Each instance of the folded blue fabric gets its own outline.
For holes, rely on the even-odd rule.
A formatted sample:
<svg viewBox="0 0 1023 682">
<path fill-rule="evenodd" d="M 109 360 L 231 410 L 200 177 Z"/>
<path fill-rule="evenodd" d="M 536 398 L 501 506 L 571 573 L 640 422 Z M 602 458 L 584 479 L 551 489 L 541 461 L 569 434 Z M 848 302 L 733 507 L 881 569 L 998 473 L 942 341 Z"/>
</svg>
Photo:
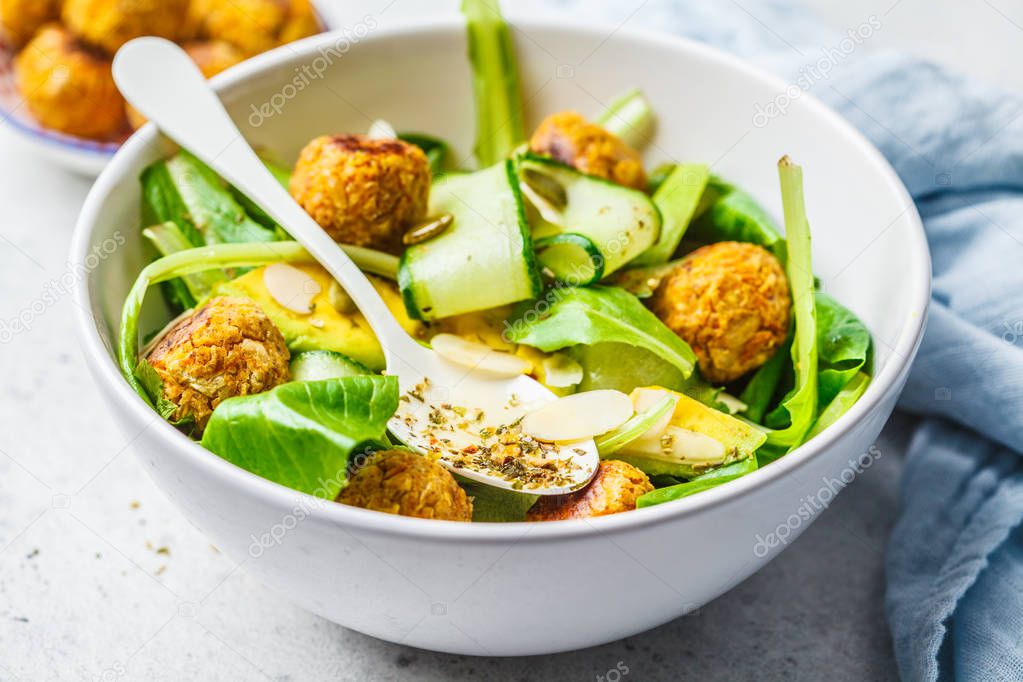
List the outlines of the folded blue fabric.
<svg viewBox="0 0 1023 682">
<path fill-rule="evenodd" d="M 869 36 L 884 29 L 883 17 L 863 17 L 858 41 L 824 28 L 794 0 L 734 0 L 730 3 L 672 0 L 633 3 L 563 0 L 552 3 L 561 8 L 697 38 L 744 56 L 796 82 L 803 66 L 825 60 L 829 72 L 809 85 L 814 93 L 846 116 L 886 155 L 916 200 L 927 231 L 934 264 L 934 295 L 926 335 L 899 407 L 924 416 L 907 452 L 901 512 L 888 547 L 886 605 L 899 668 L 905 679 L 1023 680 L 1023 425 L 1023 98 L 968 80 L 937 66 L 894 53 L 870 51 Z"/>
</svg>

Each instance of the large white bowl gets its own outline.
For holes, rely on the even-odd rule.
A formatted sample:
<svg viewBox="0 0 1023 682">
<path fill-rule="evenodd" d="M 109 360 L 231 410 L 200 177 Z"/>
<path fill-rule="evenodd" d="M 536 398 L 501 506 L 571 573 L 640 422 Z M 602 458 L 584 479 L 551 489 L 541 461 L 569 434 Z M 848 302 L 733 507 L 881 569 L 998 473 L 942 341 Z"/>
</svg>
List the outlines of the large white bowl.
<svg viewBox="0 0 1023 682">
<path fill-rule="evenodd" d="M 717 597 L 759 569 L 800 533 L 852 475 L 879 455 L 870 447 L 892 410 L 921 337 L 929 293 L 929 257 L 919 218 L 902 184 L 876 150 L 845 122 L 809 96 L 797 98 L 782 117 L 754 122 L 755 104 L 767 104 L 786 91 L 786 84 L 743 62 L 699 44 L 646 33 L 574 27 L 542 21 L 518 22 L 515 35 L 531 123 L 546 113 L 569 107 L 595 114 L 620 91 L 639 86 L 652 98 L 661 123 L 648 160 L 699 160 L 748 189 L 776 214 L 781 214 L 775 162 L 784 152 L 803 165 L 814 240 L 814 265 L 826 288 L 866 320 L 876 339 L 875 378 L 861 401 L 814 441 L 752 475 L 688 499 L 611 517 L 541 524 L 460 524 L 405 518 L 325 503 L 257 477 L 211 454 L 164 423 L 133 393 L 118 372 L 112 353 L 122 300 L 144 261 L 138 229 L 139 171 L 167 150 L 151 126 L 128 141 L 99 179 L 81 212 L 72 257 L 89 271 L 76 293 L 84 353 L 116 419 L 138 437 L 136 451 L 150 474 L 192 521 L 244 568 L 303 607 L 343 625 L 383 639 L 440 651 L 500 655 L 540 654 L 590 646 L 628 636 L 671 620 Z M 372 118 L 384 117 L 401 130 L 431 132 L 453 141 L 460 156 L 468 157 L 475 124 L 463 30 L 455 20 L 382 28 L 358 41 L 327 35 L 251 60 L 216 83 L 250 140 L 292 159 L 308 139 L 318 134 L 365 129 Z M 331 47 L 339 40 L 350 47 L 316 78 L 301 80 L 304 65 L 322 68 Z M 154 293 L 151 315 L 163 314 Z"/>
</svg>

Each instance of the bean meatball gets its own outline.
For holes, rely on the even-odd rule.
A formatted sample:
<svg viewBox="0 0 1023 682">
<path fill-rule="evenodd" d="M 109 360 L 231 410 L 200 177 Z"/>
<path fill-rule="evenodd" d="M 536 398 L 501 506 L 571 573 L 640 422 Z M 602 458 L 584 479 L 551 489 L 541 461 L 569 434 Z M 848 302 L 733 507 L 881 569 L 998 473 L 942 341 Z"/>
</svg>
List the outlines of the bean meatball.
<svg viewBox="0 0 1023 682">
<path fill-rule="evenodd" d="M 597 176 L 634 189 L 646 190 L 647 182 L 640 154 L 617 137 L 600 126 L 589 122 L 581 115 L 573 111 L 554 113 L 543 120 L 532 136 L 529 145 L 531 151 L 549 156 L 586 174 Z"/>
<path fill-rule="evenodd" d="M 469 522 L 472 517 L 472 505 L 466 493 L 457 483 L 451 473 L 435 461 L 407 451 L 392 450 L 374 453 L 366 464 L 358 469 L 338 496 L 337 501 L 345 504 L 388 513 L 421 518 Z"/>
<path fill-rule="evenodd" d="M 684 258 L 674 270 L 664 278 L 651 299 L 652 310 L 670 328 L 690 345 L 698 358 L 700 370 L 707 379 L 716 383 L 728 383 L 755 369 L 767 361 L 785 340 L 788 332 L 791 302 L 787 278 L 779 261 L 768 251 L 757 245 L 735 242 L 720 242 L 699 248 Z"/>
<path fill-rule="evenodd" d="M 186 53 L 191 57 L 205 77 L 209 79 L 244 60 L 245 56 L 232 45 L 223 41 L 192 41 L 182 46 Z M 126 109 L 127 116 L 132 129 L 138 129 L 148 121 L 141 113 L 129 104 Z"/>
<path fill-rule="evenodd" d="M 60 0 L 0 0 L 0 37 L 14 47 L 19 48 L 28 43 L 43 25 L 60 18 Z"/>
<path fill-rule="evenodd" d="M 113 80 L 110 60 L 79 42 L 70 32 L 57 24 L 45 26 L 15 59 L 15 71 L 17 87 L 31 113 L 45 127 L 75 136 L 103 140 L 115 138 L 125 129 L 125 103 Z"/>
<path fill-rule="evenodd" d="M 316 34 L 320 31 L 319 20 L 309 0 L 192 0 L 187 21 L 189 37 L 203 37 L 230 42 L 249 57 L 289 42 Z"/>
<path fill-rule="evenodd" d="M 646 474 L 632 465 L 618 460 L 602 460 L 592 481 L 583 489 L 569 494 L 556 496 L 541 496 L 527 513 L 527 521 L 551 521 L 594 517 L 618 513 L 635 509 L 640 496 L 655 489 Z"/>
<path fill-rule="evenodd" d="M 157 36 L 172 40 L 179 40 L 190 0 L 64 0 L 63 20 L 67 27 L 87 42 L 101 48 L 112 55 L 128 41 L 143 36 Z"/>
<path fill-rule="evenodd" d="M 305 147 L 300 156 L 290 183 L 290 194 L 336 242 L 398 252 L 404 231 L 426 216 L 430 184 L 430 171 L 426 156 L 417 146 L 395 139 L 373 139 L 359 134 L 318 137 Z"/>
<path fill-rule="evenodd" d="M 289 353 L 282 334 L 256 303 L 249 299 L 237 297 L 218 297 L 211 300 L 199 310 L 175 325 L 155 346 L 146 359 L 163 381 L 164 397 L 178 406 L 172 418 L 179 421 L 190 417 L 195 421 L 194 433 L 200 436 L 216 406 L 228 398 L 265 392 L 289 379 Z"/>
</svg>

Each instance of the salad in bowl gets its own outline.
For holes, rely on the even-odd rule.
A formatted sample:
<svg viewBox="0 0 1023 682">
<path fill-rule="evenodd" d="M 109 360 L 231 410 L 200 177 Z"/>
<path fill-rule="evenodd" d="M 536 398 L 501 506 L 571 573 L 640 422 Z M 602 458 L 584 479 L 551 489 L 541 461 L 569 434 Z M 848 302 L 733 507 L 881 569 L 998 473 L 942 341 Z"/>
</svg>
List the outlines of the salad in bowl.
<svg viewBox="0 0 1023 682">
<path fill-rule="evenodd" d="M 147 167 L 141 177 L 142 231 L 155 259 L 140 272 L 124 304 L 117 350 L 124 379 L 164 418 L 217 456 L 269 480 L 340 504 L 407 516 L 465 522 L 555 521 L 609 515 L 679 500 L 750 474 L 817 436 L 855 403 L 870 383 L 872 335 L 854 313 L 822 291 L 814 278 L 801 168 L 786 156 L 777 162 L 785 231 L 750 195 L 697 160 L 647 167 L 641 154 L 657 118 L 641 91 L 627 92 L 603 112 L 551 111 L 530 133 L 525 124 L 515 57 L 507 26 L 489 2 L 464 1 L 477 114 L 475 164 L 455 158 L 446 142 L 426 133 L 398 131 L 381 119 L 364 131 L 342 131 L 310 140 L 292 166 L 268 157 L 264 162 L 292 197 L 366 274 L 403 329 L 454 367 L 505 379 L 528 375 L 550 390 L 550 399 L 522 406 L 512 394 L 507 409 L 518 416 L 492 428 L 489 416 L 460 402 L 457 383 L 440 402 L 428 384 L 402 389 L 386 365 L 382 346 L 344 288 L 254 202 L 184 149 Z M 162 329 L 139 329 L 146 294 L 157 285 L 169 313 Z M 600 460 L 587 461 L 581 442 L 591 443 Z"/>
</svg>

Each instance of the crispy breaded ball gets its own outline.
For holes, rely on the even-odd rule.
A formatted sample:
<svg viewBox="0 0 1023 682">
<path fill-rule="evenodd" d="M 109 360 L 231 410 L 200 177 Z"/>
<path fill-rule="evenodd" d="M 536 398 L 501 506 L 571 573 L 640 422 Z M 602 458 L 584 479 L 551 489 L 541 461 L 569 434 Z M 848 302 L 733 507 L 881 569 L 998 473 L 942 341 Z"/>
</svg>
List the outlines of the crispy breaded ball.
<svg viewBox="0 0 1023 682">
<path fill-rule="evenodd" d="M 218 297 L 212 299 L 200 309 L 176 324 L 155 346 L 146 359 L 164 381 L 164 396 L 178 407 L 173 416 L 177 421 L 191 416 L 195 422 L 194 434 L 201 434 L 215 408 L 228 398 L 259 393 L 269 390 L 289 379 L 289 353 L 282 334 L 254 301 L 239 297 Z"/>
<path fill-rule="evenodd" d="M 112 55 L 128 41 L 143 36 L 157 36 L 172 40 L 179 40 L 190 0 L 63 0 L 64 4 L 62 16 L 66 26 L 85 41 L 101 48 Z"/>
<path fill-rule="evenodd" d="M 58 20 L 60 15 L 61 0 L 0 0 L 0 37 L 14 47 L 18 49 L 30 41 L 44 24 Z"/>
<path fill-rule="evenodd" d="M 309 0 L 191 0 L 186 30 L 190 37 L 203 37 L 230 42 L 249 57 L 289 42 L 316 34 L 320 31 L 319 21 Z"/>
<path fill-rule="evenodd" d="M 355 472 L 336 500 L 344 504 L 388 513 L 421 518 L 469 522 L 472 517 L 472 505 L 466 493 L 457 483 L 451 473 L 435 461 L 407 451 L 391 450 L 374 453 L 366 463 Z"/>
<path fill-rule="evenodd" d="M 602 460 L 593 479 L 586 487 L 576 492 L 557 496 L 541 496 L 527 513 L 527 521 L 551 521 L 594 517 L 618 513 L 635 509 L 640 496 L 655 489 L 646 474 L 631 464 L 617 460 Z"/>
<path fill-rule="evenodd" d="M 322 136 L 310 142 L 301 153 L 290 183 L 290 194 L 336 242 L 395 252 L 399 250 L 402 236 L 407 229 L 426 216 L 430 184 L 429 164 L 423 151 L 414 145 L 396 139 L 374 139 L 361 135 Z"/>
<path fill-rule="evenodd" d="M 598 125 L 587 121 L 581 114 L 573 111 L 566 111 L 553 114 L 544 119 L 533 134 L 529 144 L 531 151 L 547 155 L 584 173 L 604 178 L 625 186 L 640 190 L 646 190 L 647 181 L 640 154 L 614 135 Z"/>
<path fill-rule="evenodd" d="M 182 45 L 183 49 L 193 60 L 207 79 L 211 78 L 244 60 L 245 56 L 232 45 L 223 41 L 192 41 Z M 141 113 L 128 103 L 126 109 L 128 120 L 132 128 L 137 130 L 148 121 Z"/>
<path fill-rule="evenodd" d="M 791 302 L 787 278 L 779 261 L 768 251 L 757 245 L 735 242 L 720 242 L 699 248 L 684 258 L 672 272 L 664 278 L 651 299 L 651 308 L 661 320 L 692 347 L 698 359 L 701 372 L 709 380 L 716 383 L 728 383 L 755 369 L 767 361 L 785 340 L 788 332 Z"/>
<path fill-rule="evenodd" d="M 79 42 L 70 32 L 58 25 L 53 24 L 45 26 L 18 55 L 14 63 L 17 87 L 33 116 L 45 127 L 72 135 L 101 140 L 116 138 L 125 128 L 125 103 L 113 80 L 110 60 Z"/>
</svg>

